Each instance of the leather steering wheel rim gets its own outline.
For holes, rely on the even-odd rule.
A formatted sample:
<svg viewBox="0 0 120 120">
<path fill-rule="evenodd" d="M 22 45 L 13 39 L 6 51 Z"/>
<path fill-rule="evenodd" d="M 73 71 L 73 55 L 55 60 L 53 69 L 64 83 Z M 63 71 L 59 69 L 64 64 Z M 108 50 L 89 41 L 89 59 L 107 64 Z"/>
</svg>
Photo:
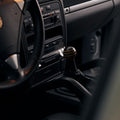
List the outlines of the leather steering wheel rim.
<svg viewBox="0 0 120 120">
<path fill-rule="evenodd" d="M 21 15 L 19 16 L 20 22 L 18 30 L 19 30 L 19 33 L 17 37 L 17 41 L 16 44 L 17 50 L 12 52 L 9 55 L 9 50 L 7 54 L 5 54 L 5 58 L 3 57 L 1 57 L 1 61 L 5 63 L 8 66 L 15 70 L 15 74 L 17 71 L 17 75 L 18 74 L 16 79 L 2 80 L 2 82 L 0 82 L 0 90 L 4 90 L 18 87 L 20 85 L 30 78 L 31 74 L 32 75 L 36 68 L 39 62 L 40 58 L 42 54 L 43 48 L 44 35 L 43 30 L 42 17 L 40 9 L 40 7 L 37 0 L 33 1 L 32 0 L 30 1 L 23 1 L 24 3 L 24 7 L 22 11 L 21 10 Z M 20 65 L 20 51 L 21 39 L 23 34 L 22 34 L 24 17 L 26 11 L 29 11 L 32 17 L 34 25 L 35 33 L 35 47 L 32 55 L 31 60 L 30 59 L 28 63 L 23 69 Z M 3 0 L 3 3 L 0 3 L 3 7 L 0 9 L 3 9 L 2 12 L 4 9 L 4 5 L 6 9 L 8 4 L 8 7 L 17 8 L 18 10 L 18 4 L 13 0 L 14 1 L 4 3 L 5 0 Z M 1 26 L 0 31 L 0 35 L 5 31 L 4 29 L 5 23 L 3 23 L 3 29 Z M 1 19 L 3 19 L 3 20 L 7 17 L 3 13 Z M 0 56 L 6 52 L 2 53 L 0 50 Z M 2 39 L 4 42 L 4 37 L 2 34 Z M 17 11 L 16 9 L 16 13 L 17 14 Z M 15 18 L 15 19 L 19 19 L 17 18 Z M 14 37 L 14 32 L 13 35 Z M 13 62 L 12 64 L 10 63 Z M 1 11 L 0 13 L 2 13 Z M 16 17 L 18 16 L 16 15 Z"/>
</svg>

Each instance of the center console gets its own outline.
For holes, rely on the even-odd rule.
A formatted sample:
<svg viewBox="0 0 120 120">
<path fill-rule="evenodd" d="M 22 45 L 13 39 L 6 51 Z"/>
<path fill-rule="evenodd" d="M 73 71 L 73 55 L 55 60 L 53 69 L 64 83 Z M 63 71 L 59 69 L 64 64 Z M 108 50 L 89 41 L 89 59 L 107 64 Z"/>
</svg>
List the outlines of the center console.
<svg viewBox="0 0 120 120">
<path fill-rule="evenodd" d="M 44 29 L 44 33 L 45 37 L 44 42 L 44 49 L 42 59 L 41 59 L 36 72 L 35 71 L 34 77 L 32 82 L 33 86 L 35 86 L 47 80 L 51 80 L 52 79 L 60 76 L 63 75 L 64 71 L 64 60 L 63 51 L 66 45 L 66 31 L 64 15 L 64 11 L 63 6 L 61 2 L 62 1 L 56 0 L 52 0 L 45 2 L 39 0 L 40 10 L 42 14 Z"/>
</svg>

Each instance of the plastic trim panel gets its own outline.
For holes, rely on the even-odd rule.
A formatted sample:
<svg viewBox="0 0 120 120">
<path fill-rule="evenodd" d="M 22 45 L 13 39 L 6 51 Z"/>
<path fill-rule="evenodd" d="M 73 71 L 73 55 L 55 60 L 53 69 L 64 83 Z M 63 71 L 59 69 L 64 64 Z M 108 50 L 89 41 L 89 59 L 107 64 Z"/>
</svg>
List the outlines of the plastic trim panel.
<svg viewBox="0 0 120 120">
<path fill-rule="evenodd" d="M 64 9 L 65 13 L 66 14 L 77 11 L 83 9 L 96 5 L 101 4 L 105 2 L 111 1 L 113 0 L 94 0 L 90 1 L 79 4 L 68 7 Z"/>
</svg>

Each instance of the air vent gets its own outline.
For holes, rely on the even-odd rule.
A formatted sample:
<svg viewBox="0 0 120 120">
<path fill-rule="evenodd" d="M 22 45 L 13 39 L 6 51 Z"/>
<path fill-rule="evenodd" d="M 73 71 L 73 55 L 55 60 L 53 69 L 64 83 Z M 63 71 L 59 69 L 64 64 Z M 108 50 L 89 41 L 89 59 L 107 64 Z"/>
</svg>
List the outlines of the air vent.
<svg viewBox="0 0 120 120">
<path fill-rule="evenodd" d="M 64 7 L 68 7 L 78 4 L 90 1 L 92 0 L 63 0 L 64 6 Z"/>
</svg>

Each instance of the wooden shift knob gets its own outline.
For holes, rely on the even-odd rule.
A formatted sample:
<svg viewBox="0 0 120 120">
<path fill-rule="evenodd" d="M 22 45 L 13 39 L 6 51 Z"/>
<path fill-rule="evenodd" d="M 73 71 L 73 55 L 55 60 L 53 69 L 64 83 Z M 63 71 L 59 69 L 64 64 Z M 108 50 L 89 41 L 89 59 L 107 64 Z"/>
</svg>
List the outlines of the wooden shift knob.
<svg viewBox="0 0 120 120">
<path fill-rule="evenodd" d="M 67 47 L 64 51 L 63 53 L 65 58 L 69 58 L 67 59 L 75 57 L 77 53 L 76 49 L 73 47 Z"/>
</svg>

